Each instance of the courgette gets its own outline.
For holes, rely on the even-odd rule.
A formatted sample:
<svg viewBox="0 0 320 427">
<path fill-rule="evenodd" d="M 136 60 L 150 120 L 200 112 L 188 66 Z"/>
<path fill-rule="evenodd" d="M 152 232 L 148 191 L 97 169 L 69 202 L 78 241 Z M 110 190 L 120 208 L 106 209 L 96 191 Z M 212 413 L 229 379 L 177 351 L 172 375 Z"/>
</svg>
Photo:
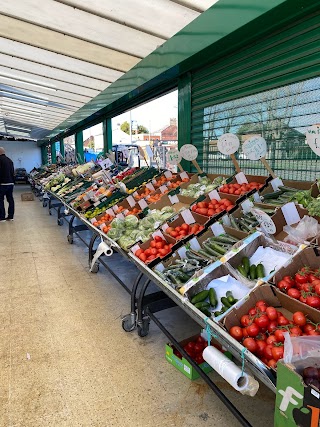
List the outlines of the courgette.
<svg viewBox="0 0 320 427">
<path fill-rule="evenodd" d="M 259 263 L 261 264 L 258 264 L 256 269 L 257 277 L 257 278 L 261 278 L 265 277 L 265 272 L 263 264 Z"/>
<path fill-rule="evenodd" d="M 235 230 L 240 230 L 240 229 L 235 219 L 232 215 L 229 215 L 230 223 L 231 223 L 231 227 L 237 229 Z"/>
<path fill-rule="evenodd" d="M 214 256 L 220 258 L 221 256 L 222 255 L 218 252 L 212 249 L 210 245 L 208 243 L 204 242 L 203 241 L 202 246 L 206 253 L 207 252 L 209 255 Z"/>
<path fill-rule="evenodd" d="M 237 268 L 237 269 L 243 276 L 247 278 L 248 276 L 247 272 L 246 271 L 242 265 L 239 265 Z"/>
<path fill-rule="evenodd" d="M 235 303 L 235 298 L 233 296 L 231 291 L 227 291 L 226 293 L 226 297 L 229 303 L 232 305 Z"/>
<path fill-rule="evenodd" d="M 229 235 L 224 234 L 217 236 L 216 236 L 211 239 L 219 243 L 226 243 L 232 245 L 238 242 L 239 240 L 240 239 L 236 239 Z"/>
<path fill-rule="evenodd" d="M 255 265 L 251 265 L 250 268 L 250 279 L 253 280 L 257 279 L 257 269 Z"/>
<path fill-rule="evenodd" d="M 209 290 L 204 290 L 202 291 L 201 291 L 192 297 L 191 302 L 192 304 L 196 304 L 196 303 L 205 301 L 208 297 L 209 293 Z"/>
<path fill-rule="evenodd" d="M 217 296 L 215 290 L 212 288 L 210 288 L 209 291 L 209 296 L 210 306 L 211 304 L 212 308 L 215 308 L 216 307 L 218 302 L 217 301 Z"/>
<path fill-rule="evenodd" d="M 203 301 L 201 302 L 195 303 L 194 306 L 199 309 L 200 309 L 204 308 L 209 309 L 210 305 L 208 302 Z"/>
<path fill-rule="evenodd" d="M 221 297 L 221 299 L 220 299 L 222 304 L 226 307 L 229 308 L 233 305 L 229 302 L 227 297 Z"/>
<path fill-rule="evenodd" d="M 243 257 L 242 260 L 242 264 L 245 270 L 247 275 L 248 275 L 248 274 L 250 270 L 250 261 L 248 257 Z"/>
</svg>

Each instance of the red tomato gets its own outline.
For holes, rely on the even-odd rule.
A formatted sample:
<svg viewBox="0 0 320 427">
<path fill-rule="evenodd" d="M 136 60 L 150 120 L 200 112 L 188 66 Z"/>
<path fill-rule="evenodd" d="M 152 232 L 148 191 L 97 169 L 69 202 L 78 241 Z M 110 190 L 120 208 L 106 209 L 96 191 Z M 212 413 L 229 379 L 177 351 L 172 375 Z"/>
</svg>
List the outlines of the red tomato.
<svg viewBox="0 0 320 427">
<path fill-rule="evenodd" d="M 265 301 L 264 300 L 260 300 L 254 305 L 258 308 L 262 311 L 264 311 L 261 309 L 265 308 L 266 310 L 267 306 L 267 305 Z"/>
<path fill-rule="evenodd" d="M 151 253 L 151 249 L 149 248 L 147 248 L 144 252 L 146 256 L 149 256 Z"/>
<path fill-rule="evenodd" d="M 265 341 L 257 340 L 259 341 L 256 341 L 257 348 L 256 352 L 259 357 L 262 357 L 264 354 L 265 349 L 267 345 Z"/>
<path fill-rule="evenodd" d="M 185 223 L 184 222 L 181 226 L 181 229 L 187 231 L 189 230 L 189 225 Z"/>
<path fill-rule="evenodd" d="M 144 262 L 147 260 L 147 255 L 145 253 L 141 253 L 139 256 L 139 259 Z"/>
<path fill-rule="evenodd" d="M 241 325 L 244 327 L 245 327 L 251 324 L 252 322 L 249 316 L 250 315 L 243 315 L 240 320 Z"/>
<path fill-rule="evenodd" d="M 177 231 L 173 231 L 169 234 L 173 237 L 176 238 L 178 236 L 178 232 Z"/>
<path fill-rule="evenodd" d="M 161 242 L 165 240 L 160 236 L 157 236 L 157 234 L 154 238 L 154 240 L 157 242 Z"/>
<path fill-rule="evenodd" d="M 268 360 L 271 359 L 272 359 L 272 352 L 273 344 L 267 344 L 264 350 L 264 355 Z"/>
<path fill-rule="evenodd" d="M 307 334 L 310 336 L 320 336 L 320 331 L 312 330 L 314 331 L 311 331 Z"/>
<path fill-rule="evenodd" d="M 320 283 L 318 284 L 319 283 L 315 284 L 315 293 L 320 296 Z M 315 282 L 314 280 L 313 285 Z"/>
<path fill-rule="evenodd" d="M 202 354 L 197 354 L 199 355 L 196 355 L 194 359 L 197 364 L 199 365 L 205 362 L 204 361 Z"/>
<path fill-rule="evenodd" d="M 310 331 L 314 331 L 316 330 L 316 326 L 312 324 L 308 323 L 303 327 L 304 334 L 305 332 L 308 335 Z"/>
<path fill-rule="evenodd" d="M 209 217 L 210 216 L 213 216 L 215 214 L 215 210 L 213 209 L 208 209 L 207 213 Z"/>
<path fill-rule="evenodd" d="M 245 328 L 244 326 L 242 329 L 243 338 L 245 338 L 249 337 L 247 330 L 246 326 Z"/>
<path fill-rule="evenodd" d="M 306 300 L 307 300 L 305 296 L 302 296 L 306 294 L 304 292 L 304 294 L 300 296 L 299 301 L 301 301 L 301 302 L 306 304 Z"/>
<path fill-rule="evenodd" d="M 308 296 L 306 299 L 306 304 L 310 306 L 311 307 L 319 309 L 320 307 L 320 297 L 318 296 Z"/>
<path fill-rule="evenodd" d="M 269 329 L 267 329 L 269 333 L 273 333 L 277 327 L 278 325 L 278 324 L 277 320 L 273 320 L 271 321 L 270 322 L 268 328 Z"/>
<path fill-rule="evenodd" d="M 157 250 L 158 249 L 162 249 L 164 247 L 165 243 L 164 241 L 160 241 L 162 242 L 157 242 L 155 246 Z"/>
<path fill-rule="evenodd" d="M 155 248 L 151 248 L 150 253 L 150 255 L 157 255 L 157 249 Z"/>
<path fill-rule="evenodd" d="M 171 250 L 167 249 L 162 248 L 164 249 L 159 249 L 159 253 L 161 257 L 163 257 L 167 255 L 170 251 Z"/>
<path fill-rule="evenodd" d="M 285 276 L 281 279 L 286 281 L 293 286 L 295 285 L 295 282 L 291 276 L 287 275 Z"/>
<path fill-rule="evenodd" d="M 194 351 L 192 347 L 188 347 L 188 346 L 187 344 L 184 348 L 185 351 L 192 359 L 195 355 Z"/>
<path fill-rule="evenodd" d="M 292 288 L 293 285 L 288 282 L 284 280 L 280 280 L 277 284 L 277 287 L 282 291 L 286 291 L 291 288 Z"/>
<path fill-rule="evenodd" d="M 150 243 L 150 247 L 153 248 L 157 247 L 156 246 L 156 241 L 154 240 L 153 239 Z"/>
<path fill-rule="evenodd" d="M 305 283 L 301 285 L 301 289 L 306 292 L 311 292 L 311 294 L 314 290 L 314 288 L 312 284 L 310 283 Z"/>
<path fill-rule="evenodd" d="M 281 346 L 274 346 L 272 349 L 272 355 L 274 360 L 277 361 L 280 359 L 282 359 L 284 354 L 284 347 L 283 345 Z"/>
<path fill-rule="evenodd" d="M 243 345 L 251 352 L 255 354 L 258 348 L 256 341 L 252 338 L 245 338 L 243 342 Z"/>
<path fill-rule="evenodd" d="M 243 337 L 243 332 L 241 328 L 242 327 L 236 326 L 231 327 L 231 328 L 229 332 L 232 337 L 238 341 L 241 341 Z"/>
<path fill-rule="evenodd" d="M 293 321 L 296 325 L 301 326 L 305 326 L 307 322 L 306 315 L 305 317 L 304 313 L 298 311 L 293 314 Z"/>
<path fill-rule="evenodd" d="M 277 340 L 277 342 L 284 342 L 284 338 L 285 340 L 283 333 L 283 331 L 279 329 L 277 329 L 274 333 L 275 336 Z"/>
<path fill-rule="evenodd" d="M 313 273 L 310 273 L 308 276 L 309 283 L 310 281 L 313 285 L 313 282 L 317 281 L 319 278 L 318 276 Z"/>
<path fill-rule="evenodd" d="M 255 322 L 256 326 L 257 325 L 261 328 L 267 328 L 269 325 L 269 319 L 267 315 L 265 314 L 264 314 L 259 317 L 255 318 L 254 322 Z"/>
<path fill-rule="evenodd" d="M 257 341 L 266 341 L 267 337 L 265 333 L 261 333 L 261 332 L 257 335 L 256 340 Z"/>
<path fill-rule="evenodd" d="M 135 253 L 135 256 L 139 257 L 143 252 L 143 250 L 142 249 L 138 249 Z"/>
<path fill-rule="evenodd" d="M 300 283 L 301 284 L 306 282 L 307 281 L 306 279 L 306 275 L 301 273 L 304 273 L 300 270 L 299 272 L 295 274 L 295 279 L 296 283 Z"/>
<path fill-rule="evenodd" d="M 289 324 L 290 323 L 288 319 L 284 316 L 280 316 L 278 319 L 278 325 L 280 326 L 284 326 Z"/>
<path fill-rule="evenodd" d="M 290 288 L 292 289 L 289 289 L 287 293 L 288 295 L 289 296 L 295 299 L 299 299 L 301 295 L 301 293 L 298 289 L 294 288 Z"/>
<path fill-rule="evenodd" d="M 277 340 L 276 336 L 272 334 L 273 335 L 268 335 L 270 336 L 266 339 L 266 343 L 269 345 L 271 345 L 275 342 L 277 342 Z"/>
<path fill-rule="evenodd" d="M 204 348 L 203 344 L 196 342 L 194 346 L 194 351 L 197 355 L 197 353 L 201 353 L 202 354 Z"/>
<path fill-rule="evenodd" d="M 249 316 L 255 316 L 257 314 L 257 310 L 255 308 L 251 308 L 248 312 Z"/>
<path fill-rule="evenodd" d="M 298 327 L 300 326 L 293 326 L 292 329 L 291 327 L 289 332 L 291 336 L 301 336 L 302 334 L 302 330 Z"/>
<path fill-rule="evenodd" d="M 156 255 L 150 255 L 149 257 L 148 255 L 147 262 L 149 262 L 155 259 L 156 257 Z"/>
<path fill-rule="evenodd" d="M 201 343 L 203 345 L 208 342 L 200 335 L 199 335 L 196 341 L 197 343 Z"/>
<path fill-rule="evenodd" d="M 269 320 L 276 320 L 278 318 L 277 314 L 277 310 L 273 307 L 267 307 L 266 312 L 266 314 Z"/>
<path fill-rule="evenodd" d="M 276 369 L 277 363 L 275 359 L 270 359 L 267 364 L 268 364 L 269 367 L 273 369 Z"/>
<path fill-rule="evenodd" d="M 260 330 L 260 327 L 256 324 L 254 323 L 246 327 L 247 331 L 247 332 L 250 337 L 255 337 L 259 334 Z"/>
</svg>

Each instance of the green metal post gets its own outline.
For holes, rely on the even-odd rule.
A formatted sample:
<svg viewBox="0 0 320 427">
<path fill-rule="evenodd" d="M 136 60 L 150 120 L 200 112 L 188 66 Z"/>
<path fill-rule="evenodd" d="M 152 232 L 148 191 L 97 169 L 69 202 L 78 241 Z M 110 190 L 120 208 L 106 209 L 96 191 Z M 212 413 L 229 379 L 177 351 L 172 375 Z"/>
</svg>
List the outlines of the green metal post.
<svg viewBox="0 0 320 427">
<path fill-rule="evenodd" d="M 81 131 L 75 133 L 75 146 L 76 160 L 80 163 L 84 163 L 84 158 L 83 139 L 83 132 Z"/>
<path fill-rule="evenodd" d="M 56 164 L 57 160 L 56 155 L 56 143 L 55 141 L 52 145 L 51 143 L 51 162 L 52 164 Z"/>
<path fill-rule="evenodd" d="M 64 140 L 62 139 L 58 142 L 60 142 L 60 153 L 63 158 L 64 158 L 65 154 Z"/>
<path fill-rule="evenodd" d="M 112 133 L 111 118 L 107 118 L 103 120 L 103 134 L 104 148 L 103 150 L 104 154 L 108 153 L 111 149 L 112 151 Z"/>
<path fill-rule="evenodd" d="M 47 147 L 46 145 L 42 145 L 41 147 L 41 151 L 42 165 L 47 165 L 48 161 L 48 156 Z"/>
<path fill-rule="evenodd" d="M 182 145 L 191 143 L 191 74 L 189 73 L 180 78 L 178 84 L 178 148 L 180 149 Z M 191 163 L 182 159 L 181 164 L 185 171 L 191 171 Z"/>
</svg>

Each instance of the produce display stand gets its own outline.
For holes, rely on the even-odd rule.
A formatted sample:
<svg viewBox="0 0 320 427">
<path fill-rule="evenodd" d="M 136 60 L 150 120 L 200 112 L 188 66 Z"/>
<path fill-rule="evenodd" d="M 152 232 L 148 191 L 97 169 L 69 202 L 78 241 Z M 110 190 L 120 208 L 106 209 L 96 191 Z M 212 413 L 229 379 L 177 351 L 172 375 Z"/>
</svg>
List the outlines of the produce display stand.
<svg viewBox="0 0 320 427">
<path fill-rule="evenodd" d="M 149 325 L 151 320 L 156 324 L 169 340 L 206 382 L 218 397 L 222 401 L 244 427 L 251 425 L 185 351 L 164 325 L 160 321 L 155 314 L 160 311 L 178 306 L 224 348 L 232 354 L 236 360 L 242 364 L 244 370 L 249 370 L 255 378 L 264 384 L 275 393 L 276 389 L 276 375 L 274 370 L 270 369 L 257 357 L 249 351 L 244 351 L 243 345 L 231 336 L 220 323 L 209 318 L 192 304 L 187 297 L 181 294 L 165 280 L 130 251 L 126 251 L 115 241 L 109 238 L 107 234 L 101 230 L 82 214 L 54 192 L 49 190 L 50 199 L 49 206 L 49 211 L 51 215 L 51 209 L 56 211 L 58 216 L 58 225 L 64 214 L 69 227 L 68 241 L 71 245 L 75 235 L 89 248 L 88 261 L 91 273 L 97 273 L 101 263 L 107 270 L 130 295 L 130 312 L 122 318 L 122 327 L 127 333 L 137 329 L 138 336 L 145 337 L 149 332 Z M 105 243 L 113 252 L 112 257 L 120 257 L 136 267 L 136 277 L 132 287 L 123 281 L 112 268 L 112 262 L 108 262 L 110 256 L 104 256 L 103 251 L 93 265 L 98 242 Z M 89 242 L 80 234 L 85 231 L 92 233 Z M 269 181 L 266 176 L 266 184 L 261 191 L 265 194 Z M 149 293 L 151 283 L 158 289 Z M 253 191 L 249 191 L 246 197 L 251 196 Z M 241 202 L 246 198 L 241 197 Z"/>
</svg>

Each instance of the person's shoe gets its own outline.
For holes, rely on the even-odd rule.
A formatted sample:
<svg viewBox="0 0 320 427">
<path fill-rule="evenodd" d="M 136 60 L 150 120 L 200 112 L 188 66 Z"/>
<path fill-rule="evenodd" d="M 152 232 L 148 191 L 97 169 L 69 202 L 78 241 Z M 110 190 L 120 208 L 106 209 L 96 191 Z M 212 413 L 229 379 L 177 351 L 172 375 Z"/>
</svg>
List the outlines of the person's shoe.
<svg viewBox="0 0 320 427">
<path fill-rule="evenodd" d="M 6 219 L 2 219 L 1 221 L 0 219 L 0 222 L 6 222 Z"/>
<path fill-rule="evenodd" d="M 4 220 L 9 221 L 14 221 L 14 219 L 12 218 L 8 218 L 8 217 Z"/>
</svg>

